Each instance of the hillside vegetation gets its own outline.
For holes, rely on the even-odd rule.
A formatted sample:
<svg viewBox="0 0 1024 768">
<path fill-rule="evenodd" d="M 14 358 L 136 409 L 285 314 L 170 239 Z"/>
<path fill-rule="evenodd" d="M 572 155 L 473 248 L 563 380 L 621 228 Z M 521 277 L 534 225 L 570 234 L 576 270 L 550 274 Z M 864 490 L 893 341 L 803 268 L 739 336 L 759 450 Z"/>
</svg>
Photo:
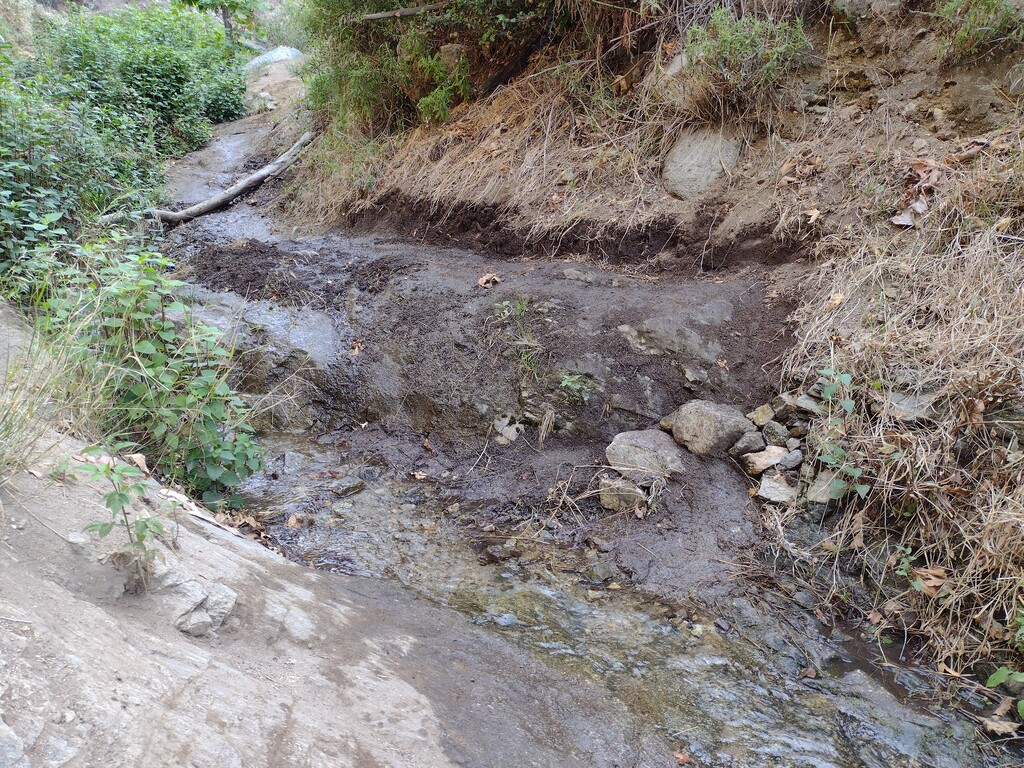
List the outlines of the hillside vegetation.
<svg viewBox="0 0 1024 768">
<path fill-rule="evenodd" d="M 80 433 L 105 435 L 124 450 L 142 451 L 158 472 L 215 502 L 230 500 L 231 489 L 260 463 L 245 420 L 247 409 L 225 382 L 230 354 L 213 332 L 192 323 L 179 283 L 167 277 L 171 265 L 144 236 L 133 235 L 105 226 L 103 215 L 115 210 L 141 210 L 159 199 L 165 160 L 205 144 L 212 124 L 245 114 L 243 62 L 217 22 L 198 12 L 154 7 L 93 16 L 5 17 L 6 28 L 20 28 L 19 49 L 4 41 L 0 48 L 0 293 L 33 316 L 46 341 L 29 387 L 12 372 L 0 385 L 1 476 L 31 457 L 16 449 L 43 426 L 35 415 L 55 409 Z"/>
</svg>

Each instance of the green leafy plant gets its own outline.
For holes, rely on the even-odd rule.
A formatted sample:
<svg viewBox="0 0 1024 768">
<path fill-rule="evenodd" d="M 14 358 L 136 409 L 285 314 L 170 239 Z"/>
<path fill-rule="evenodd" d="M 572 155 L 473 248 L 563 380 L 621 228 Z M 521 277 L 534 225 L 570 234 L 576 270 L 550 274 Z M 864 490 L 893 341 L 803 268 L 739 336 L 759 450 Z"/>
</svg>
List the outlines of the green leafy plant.
<svg viewBox="0 0 1024 768">
<path fill-rule="evenodd" d="M 189 308 L 178 298 L 185 285 L 166 276 L 170 260 L 121 235 L 66 248 L 62 260 L 50 263 L 50 271 L 38 277 L 51 287 L 42 305 L 45 331 L 68 339 L 70 359 L 79 366 L 79 378 L 89 382 L 108 406 L 103 415 L 101 428 L 135 444 L 162 476 L 202 495 L 204 502 L 213 505 L 237 503 L 233 489 L 261 465 L 261 454 L 247 421 L 248 409 L 227 383 L 231 352 L 220 344 L 218 333 L 193 322 Z M 65 262 L 73 254 L 73 265 Z"/>
<path fill-rule="evenodd" d="M 945 57 L 954 61 L 976 54 L 1001 43 L 1016 45 L 1024 44 L 1024 11 L 1007 0 L 949 0 L 937 7 L 937 15 L 943 22 L 947 31 L 944 36 L 942 52 Z"/>
<path fill-rule="evenodd" d="M 866 498 L 872 486 L 863 479 L 863 468 L 853 463 L 849 454 L 842 444 L 841 439 L 847 419 L 855 413 L 856 402 L 853 398 L 853 383 L 850 374 L 837 372 L 831 369 L 822 369 L 817 372 L 824 380 L 821 390 L 821 398 L 824 403 L 838 408 L 838 415 L 829 418 L 828 430 L 823 440 L 817 460 L 838 474 L 829 487 L 829 496 L 834 499 L 840 499 L 852 490 L 862 499 Z"/>
<path fill-rule="evenodd" d="M 90 480 L 107 482 L 112 489 L 104 495 L 103 502 L 110 515 L 108 519 L 92 521 L 85 529 L 103 539 L 116 528 L 124 532 L 127 543 L 107 556 L 118 567 L 130 571 L 132 581 L 129 585 L 145 588 L 148 569 L 158 551 L 151 545 L 156 536 L 164 535 L 165 527 L 159 519 L 133 512 L 132 506 L 145 495 L 144 471 L 135 466 L 117 461 L 113 456 L 117 451 L 133 448 L 132 443 L 121 442 L 111 446 L 109 451 L 100 446 L 93 446 L 82 451 L 85 455 L 95 457 L 94 462 L 80 464 L 75 468 L 76 474 Z"/>
<path fill-rule="evenodd" d="M 570 402 L 583 403 L 588 400 L 592 392 L 592 386 L 585 374 L 571 374 L 567 373 L 563 375 L 559 384 L 559 388 L 563 391 Z"/>
</svg>

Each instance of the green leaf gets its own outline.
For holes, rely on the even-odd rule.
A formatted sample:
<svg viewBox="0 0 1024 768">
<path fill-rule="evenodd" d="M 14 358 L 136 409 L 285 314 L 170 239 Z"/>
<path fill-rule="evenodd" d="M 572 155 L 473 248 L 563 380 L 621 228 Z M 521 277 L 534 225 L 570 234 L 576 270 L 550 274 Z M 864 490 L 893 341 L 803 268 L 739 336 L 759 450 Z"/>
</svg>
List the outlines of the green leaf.
<svg viewBox="0 0 1024 768">
<path fill-rule="evenodd" d="M 853 413 L 856 403 L 851 399 L 844 399 L 840 401 L 840 405 L 848 415 Z"/>
<path fill-rule="evenodd" d="M 142 354 L 151 355 L 156 354 L 157 350 L 154 344 L 147 340 L 141 340 L 136 343 L 135 347 L 136 351 Z"/>
<path fill-rule="evenodd" d="M 207 463 L 205 466 L 206 473 L 212 480 L 216 480 L 222 476 L 225 472 L 225 467 L 215 464 Z"/>
<path fill-rule="evenodd" d="M 84 530 L 87 532 L 96 534 L 100 538 L 107 536 L 113 529 L 113 523 L 108 521 L 94 521 L 87 525 Z"/>
<path fill-rule="evenodd" d="M 924 583 L 921 579 L 917 579 L 912 581 L 911 585 L 914 590 L 920 592 L 924 589 Z"/>
<path fill-rule="evenodd" d="M 840 478 L 835 478 L 829 486 L 828 493 L 829 498 L 833 500 L 841 499 L 849 490 L 849 484 Z"/>
<path fill-rule="evenodd" d="M 1022 699 L 1017 701 L 1017 709 L 1019 717 L 1024 721 L 1024 699 Z"/>
<path fill-rule="evenodd" d="M 1011 674 L 1012 670 L 1006 666 L 1002 666 L 995 671 L 988 679 L 985 686 L 992 688 L 997 686 L 1008 680 Z"/>
</svg>

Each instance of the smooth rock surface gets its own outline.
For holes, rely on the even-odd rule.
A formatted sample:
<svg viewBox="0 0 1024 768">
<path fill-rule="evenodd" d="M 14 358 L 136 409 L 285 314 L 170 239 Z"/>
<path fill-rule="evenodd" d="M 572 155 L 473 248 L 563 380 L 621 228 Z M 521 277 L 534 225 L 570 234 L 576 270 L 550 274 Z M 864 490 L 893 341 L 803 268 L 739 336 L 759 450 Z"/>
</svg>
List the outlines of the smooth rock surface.
<svg viewBox="0 0 1024 768">
<path fill-rule="evenodd" d="M 606 476 L 602 476 L 600 480 L 599 493 L 599 503 L 606 509 L 617 512 L 633 512 L 646 506 L 647 496 L 638 486 L 626 479 Z"/>
<path fill-rule="evenodd" d="M 729 450 L 729 454 L 734 457 L 739 457 L 745 454 L 752 453 L 756 453 L 764 450 L 766 446 L 765 440 L 759 431 L 751 431 L 743 434 Z"/>
<path fill-rule="evenodd" d="M 784 460 L 788 453 L 786 449 L 775 446 L 768 446 L 765 450 L 755 453 L 749 453 L 742 456 L 741 462 L 746 472 L 751 475 L 759 475 L 766 470 L 777 465 Z"/>
<path fill-rule="evenodd" d="M 797 497 L 797 489 L 791 486 L 784 476 L 778 473 L 770 474 L 766 473 L 761 476 L 761 480 L 757 495 L 765 501 L 786 504 L 794 502 Z"/>
</svg>

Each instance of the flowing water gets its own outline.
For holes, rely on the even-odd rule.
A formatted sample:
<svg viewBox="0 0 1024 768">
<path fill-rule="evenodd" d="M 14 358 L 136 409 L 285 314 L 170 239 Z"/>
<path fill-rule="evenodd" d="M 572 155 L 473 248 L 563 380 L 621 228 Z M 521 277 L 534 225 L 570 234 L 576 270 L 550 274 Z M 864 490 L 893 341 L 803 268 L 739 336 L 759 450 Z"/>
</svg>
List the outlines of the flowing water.
<svg viewBox="0 0 1024 768">
<path fill-rule="evenodd" d="M 538 655 L 566 673 L 595 679 L 697 764 L 713 766 L 962 766 L 978 764 L 967 729 L 900 702 L 877 681 L 857 668 L 833 679 L 825 670 L 816 678 L 791 679 L 772 665 L 755 643 L 732 635 L 708 619 L 630 590 L 592 548 L 567 549 L 532 538 L 499 538 L 473 527 L 473 517 L 448 495 L 435 496 L 430 483 L 396 477 L 378 458 L 353 456 L 302 437 L 280 436 L 267 441 L 275 458 L 268 469 L 247 486 L 250 508 L 268 516 L 270 535 L 288 556 L 317 568 L 368 577 L 397 579 L 423 596 L 451 608 Z"/>
</svg>

